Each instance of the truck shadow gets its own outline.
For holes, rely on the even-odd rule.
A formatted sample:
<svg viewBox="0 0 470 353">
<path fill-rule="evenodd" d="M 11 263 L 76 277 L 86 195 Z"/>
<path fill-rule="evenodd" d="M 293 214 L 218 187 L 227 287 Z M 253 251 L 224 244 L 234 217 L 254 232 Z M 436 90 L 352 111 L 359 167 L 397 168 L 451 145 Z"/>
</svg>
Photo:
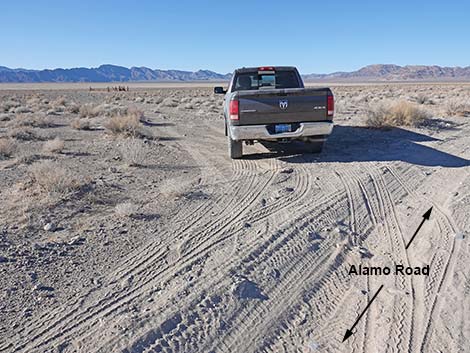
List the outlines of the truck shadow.
<svg viewBox="0 0 470 353">
<path fill-rule="evenodd" d="M 265 153 L 259 153 L 245 156 L 246 159 L 275 158 L 291 163 L 326 162 L 341 162 L 345 163 L 354 162 L 381 161 L 402 161 L 413 164 L 425 166 L 462 167 L 470 165 L 470 160 L 459 157 L 419 143 L 443 141 L 431 136 L 399 128 L 388 130 L 377 130 L 364 127 L 336 125 L 324 148 L 323 152 L 319 154 L 312 154 L 306 153 L 306 145 L 301 142 L 294 142 L 286 144 L 263 142 L 264 146 L 269 150 Z"/>
</svg>

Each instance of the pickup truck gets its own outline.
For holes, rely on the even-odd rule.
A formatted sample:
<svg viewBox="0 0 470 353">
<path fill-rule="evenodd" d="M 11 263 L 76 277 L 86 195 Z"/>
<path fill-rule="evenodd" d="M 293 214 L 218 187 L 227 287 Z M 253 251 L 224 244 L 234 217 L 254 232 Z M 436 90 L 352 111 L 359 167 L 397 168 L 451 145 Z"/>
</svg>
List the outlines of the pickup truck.
<svg viewBox="0 0 470 353">
<path fill-rule="evenodd" d="M 242 158 L 243 152 L 243 141 L 248 144 L 264 140 L 285 142 L 294 139 L 305 141 L 310 152 L 315 153 L 321 152 L 325 139 L 331 134 L 333 126 L 334 104 L 334 98 L 330 88 L 305 88 L 302 79 L 295 67 L 278 66 L 272 67 L 243 68 L 235 70 L 227 90 L 222 87 L 214 87 L 214 94 L 225 94 L 224 105 L 225 134 L 228 138 L 229 146 L 229 154 L 232 159 Z"/>
</svg>

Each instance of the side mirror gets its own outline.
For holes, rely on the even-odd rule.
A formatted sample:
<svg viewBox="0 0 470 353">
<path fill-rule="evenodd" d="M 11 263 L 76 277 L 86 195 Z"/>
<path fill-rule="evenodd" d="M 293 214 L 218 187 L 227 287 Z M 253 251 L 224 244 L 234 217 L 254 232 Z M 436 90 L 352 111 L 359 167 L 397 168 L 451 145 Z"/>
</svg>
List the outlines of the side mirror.
<svg viewBox="0 0 470 353">
<path fill-rule="evenodd" d="M 225 94 L 227 92 L 223 87 L 217 86 L 219 87 L 214 87 L 214 93 L 217 94 Z"/>
</svg>

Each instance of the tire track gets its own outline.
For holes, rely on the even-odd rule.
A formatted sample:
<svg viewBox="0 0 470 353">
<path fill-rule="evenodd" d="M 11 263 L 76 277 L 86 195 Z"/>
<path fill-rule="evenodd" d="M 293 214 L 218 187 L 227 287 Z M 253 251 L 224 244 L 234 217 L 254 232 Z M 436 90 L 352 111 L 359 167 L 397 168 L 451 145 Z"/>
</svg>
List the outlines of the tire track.
<svg viewBox="0 0 470 353">
<path fill-rule="evenodd" d="M 348 195 L 351 197 L 350 204 L 353 211 L 351 211 L 351 217 L 361 213 L 364 214 L 362 222 L 358 222 L 358 226 L 353 228 L 353 232 L 357 234 L 357 238 L 361 240 L 355 245 L 358 249 L 360 245 L 364 244 L 371 233 L 377 226 L 377 219 L 373 211 L 371 199 L 363 180 L 367 175 L 365 177 L 353 169 L 350 169 L 345 172 L 346 177 L 342 177 L 343 185 L 344 183 L 346 189 L 349 189 Z M 364 319 L 358 327 L 351 344 L 354 350 L 363 352 L 366 351 L 367 342 L 367 329 L 370 318 L 369 319 L 370 312 L 368 311 L 364 314 Z M 366 288 L 366 292 L 369 293 L 370 283 L 368 275 L 365 279 L 361 278 L 361 288 Z M 359 299 L 357 305 L 356 314 L 359 315 L 363 308 L 363 304 Z M 356 203 L 362 206 L 362 213 L 354 209 Z M 356 339 L 360 337 L 361 338 L 360 342 L 356 343 Z M 346 178 L 351 181 L 348 184 L 345 180 Z M 354 184 L 354 188 L 350 186 Z"/>
<path fill-rule="evenodd" d="M 248 255 L 247 259 L 251 259 L 252 260 L 257 259 L 260 257 L 258 256 Z M 267 243 L 272 243 L 272 239 L 271 239 L 266 242 Z M 236 272 L 239 270 L 233 270 L 230 272 Z M 243 260 L 243 263 L 246 263 L 246 260 Z M 295 234 L 297 234 L 296 232 Z"/>
<path fill-rule="evenodd" d="M 410 317 L 410 321 L 405 325 L 410 327 L 407 330 L 408 334 L 407 345 L 409 351 L 413 351 L 413 337 L 415 317 L 415 307 L 416 303 L 413 276 L 408 276 L 406 279 L 402 277 L 402 285 L 406 287 L 411 295 L 410 305 L 402 301 L 400 309 L 400 324 L 399 331 L 402 335 L 405 327 L 404 320 L 405 317 Z M 401 229 L 392 195 L 388 190 L 386 181 L 382 173 L 379 176 L 383 191 L 389 207 L 393 233 L 398 238 L 394 241 L 399 243 L 398 249 L 400 249 L 400 259 L 403 264 L 408 267 L 410 266 L 410 262 L 408 254 L 405 248 L 406 244 L 402 229 Z M 397 347 L 399 351 L 401 346 L 400 344 L 402 336 L 399 336 L 399 339 Z M 407 282 L 405 286 L 405 282 Z"/>
<path fill-rule="evenodd" d="M 140 264 L 140 266 L 145 265 L 145 263 L 152 262 L 161 261 L 166 255 L 165 253 L 161 251 L 157 251 L 155 255 L 154 253 L 150 259 L 147 255 L 144 260 L 145 262 Z M 251 191 L 252 193 L 254 190 L 256 196 L 257 195 L 261 192 L 260 190 L 257 194 L 255 189 L 251 186 L 253 184 L 250 184 L 250 187 L 246 188 L 246 194 Z M 153 247 L 149 249 L 152 250 L 155 248 L 162 247 L 161 243 L 160 245 Z M 42 322 L 46 321 L 48 326 L 50 324 L 49 320 L 44 320 L 44 318 L 42 318 Z M 75 308 L 72 312 L 72 313 L 77 312 L 78 308 Z M 129 272 L 125 272 L 124 276 L 120 277 L 125 277 L 127 273 L 128 276 L 130 272 L 128 271 Z M 33 334 L 30 332 L 26 334 L 30 336 Z M 82 302 L 79 303 L 79 307 L 84 303 Z M 271 177 L 269 180 L 275 175 L 273 173 Z M 253 178 L 257 176 L 252 174 Z M 242 202 L 244 202 L 243 197 L 241 201 Z M 146 251 L 151 253 L 152 255 L 152 251 Z M 133 275 L 135 275 L 135 268 L 134 271 Z M 264 187 L 266 187 L 266 184 L 264 184 Z M 61 319 L 58 320 L 62 321 Z M 98 304 L 101 305 L 101 303 Z"/>
<path fill-rule="evenodd" d="M 443 226 L 444 243 L 444 247 L 449 249 L 447 258 L 444 263 L 443 270 L 434 269 L 437 273 L 442 272 L 437 287 L 436 293 L 431 301 L 431 306 L 429 314 L 425 324 L 423 337 L 420 343 L 418 344 L 420 352 L 425 353 L 430 342 L 430 335 L 433 329 L 436 316 L 440 310 L 439 304 L 441 297 L 439 294 L 447 287 L 449 279 L 449 272 L 452 272 L 455 264 L 455 259 L 457 256 L 455 238 L 451 239 L 450 240 L 451 234 L 457 234 L 457 228 L 453 222 L 452 218 L 438 205 L 430 199 L 425 197 L 426 200 L 433 205 L 436 214 L 440 219 L 442 228 Z M 404 188 L 408 191 L 410 195 L 415 194 L 392 168 L 388 168 L 390 172 Z M 436 253 L 440 254 L 439 249 Z"/>
<path fill-rule="evenodd" d="M 98 306 L 98 307 L 102 306 L 103 303 L 99 303 Z M 147 281 L 143 282 L 146 283 L 147 283 Z M 118 297 L 118 299 L 119 299 L 119 298 Z"/>
<path fill-rule="evenodd" d="M 142 344 L 140 343 L 137 344 L 138 346 L 142 346 Z M 203 281 L 204 282 L 202 278 L 201 281 Z M 210 279 L 208 282 L 210 283 Z"/>
<path fill-rule="evenodd" d="M 144 247 L 144 253 L 140 252 L 135 253 L 131 255 L 130 261 L 134 260 L 138 260 L 137 266 L 132 262 L 127 261 L 121 266 L 124 270 L 121 275 L 117 271 L 117 279 L 110 284 L 116 283 L 126 277 L 130 276 L 134 274 L 136 269 L 145 265 L 150 262 L 160 261 L 166 256 L 166 252 L 164 250 L 173 242 L 171 241 L 166 244 L 156 244 L 152 246 L 148 247 Z M 47 318 L 52 314 L 46 313 L 46 317 L 42 316 L 38 322 L 49 324 L 50 318 Z M 190 225 L 180 231 L 188 231 L 193 226 Z M 246 194 L 252 191 L 249 187 L 245 187 L 246 191 L 244 194 Z M 83 303 L 82 298 L 74 304 L 79 304 L 80 307 Z M 226 215 L 225 214 L 218 218 L 221 219 L 225 219 Z M 200 161 L 203 157 L 202 156 L 195 159 Z M 27 332 L 26 335 L 31 335 L 31 332 Z M 237 193 L 240 192 L 239 189 L 235 189 Z M 84 296 L 86 297 L 91 293 L 89 292 Z M 249 174 L 254 178 L 256 175 Z M 131 265 L 131 270 L 127 269 Z M 239 183 L 241 188 L 241 186 L 244 183 Z"/>
<path fill-rule="evenodd" d="M 114 312 L 121 306 L 130 302 L 143 291 L 144 286 L 147 286 L 157 276 L 161 276 L 165 274 L 176 266 L 181 269 L 190 265 L 190 264 L 203 256 L 214 246 L 221 242 L 225 238 L 221 238 L 208 242 L 207 240 L 199 244 L 189 253 L 182 256 L 177 262 L 167 266 L 163 270 L 158 269 L 155 273 L 152 268 L 144 268 L 145 274 L 137 273 L 133 276 L 142 275 L 138 285 L 133 287 L 126 293 L 119 292 L 112 295 L 87 308 L 84 313 L 86 315 L 80 319 L 79 317 L 69 317 L 65 320 L 63 319 L 58 322 L 63 328 L 56 334 L 52 333 L 52 336 L 48 338 L 41 338 L 42 342 L 34 348 L 38 348 L 54 340 L 75 329 L 96 317 L 103 314 L 109 314 Z M 243 211 L 243 209 L 231 219 L 215 235 L 221 234 L 227 227 L 239 218 Z M 44 336 L 45 332 L 42 332 L 35 336 L 25 345 L 15 349 L 17 350 L 25 348 L 35 341 Z M 250 204 L 258 197 L 262 190 L 258 190 L 250 200 Z M 272 178 L 272 176 L 264 186 L 266 186 Z M 69 326 L 65 326 L 68 322 Z"/>
<path fill-rule="evenodd" d="M 312 294 L 311 296 L 307 293 L 302 295 L 303 300 L 298 302 L 291 311 L 294 312 L 305 312 L 306 310 L 313 311 L 312 307 L 316 308 L 316 321 L 329 322 L 331 320 L 327 319 L 329 311 L 334 311 L 336 306 L 341 302 L 341 298 L 343 294 L 349 287 L 345 285 L 339 290 L 338 283 L 342 285 L 345 283 L 349 284 L 349 276 L 346 275 L 348 270 L 344 267 L 334 272 L 322 277 L 321 285 L 327 293 L 331 292 L 331 288 L 337 288 L 336 294 L 334 289 L 331 294 L 333 297 L 326 295 L 327 301 L 320 305 L 316 304 L 322 296 Z M 269 337 L 272 337 L 274 343 L 279 340 L 274 340 L 274 337 L 280 338 L 280 336 L 288 334 L 289 330 L 284 327 L 289 327 L 289 319 L 283 326 L 273 332 Z M 345 188 L 347 195 L 352 195 L 354 193 L 350 188 L 349 183 L 346 183 Z M 364 213 L 353 210 L 349 210 L 350 215 Z M 338 272 L 342 272 L 342 278 L 335 281 L 338 276 Z M 350 221 L 351 226 L 356 224 L 356 219 Z M 356 201 L 351 201 L 352 197 L 348 202 L 350 204 L 355 205 Z M 351 239 L 347 239 L 345 243 L 351 243 Z M 328 284 L 323 285 L 326 280 Z M 339 331 L 345 328 L 342 326 Z M 340 266 L 337 261 L 336 265 Z M 346 178 L 342 178 L 343 182 Z M 314 289 L 317 285 L 313 285 Z M 278 321 L 277 317 L 274 321 Z M 296 316 L 290 313 L 295 318 Z M 364 239 L 368 236 L 366 235 L 363 239 Z M 350 250 L 346 250 L 348 253 Z"/>
</svg>

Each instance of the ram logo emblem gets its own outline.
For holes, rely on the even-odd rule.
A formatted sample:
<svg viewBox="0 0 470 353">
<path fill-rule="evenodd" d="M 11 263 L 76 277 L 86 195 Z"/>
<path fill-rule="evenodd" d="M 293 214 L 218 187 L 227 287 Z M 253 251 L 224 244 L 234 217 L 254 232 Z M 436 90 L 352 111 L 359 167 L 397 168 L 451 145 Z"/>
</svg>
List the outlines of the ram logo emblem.
<svg viewBox="0 0 470 353">
<path fill-rule="evenodd" d="M 283 110 L 287 109 L 288 105 L 288 100 L 286 99 L 281 99 L 283 100 L 279 100 L 279 108 Z"/>
</svg>

